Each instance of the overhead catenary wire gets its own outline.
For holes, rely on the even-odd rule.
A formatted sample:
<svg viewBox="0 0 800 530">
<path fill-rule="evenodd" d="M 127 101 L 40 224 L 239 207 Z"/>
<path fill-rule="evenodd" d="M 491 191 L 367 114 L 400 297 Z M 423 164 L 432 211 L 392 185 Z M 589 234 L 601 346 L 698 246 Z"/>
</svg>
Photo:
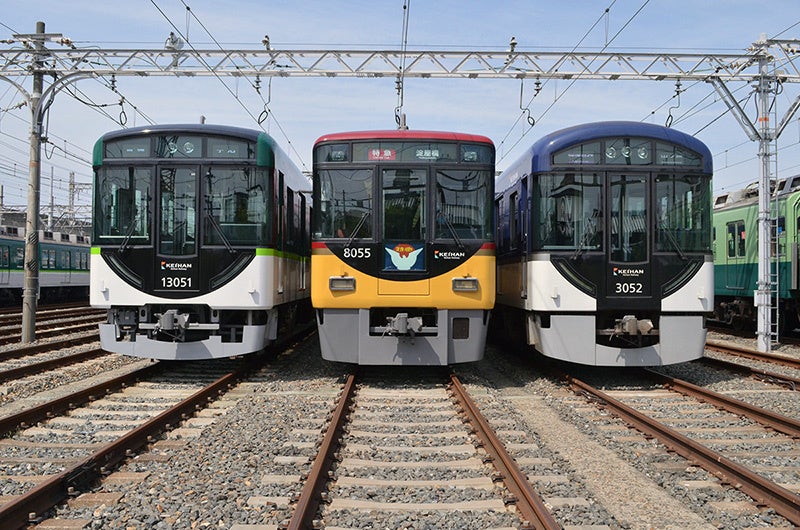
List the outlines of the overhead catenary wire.
<svg viewBox="0 0 800 530">
<path fill-rule="evenodd" d="M 643 4 L 634 12 L 617 32 L 610 39 L 606 38 L 605 44 L 598 53 L 604 52 L 613 42 L 632 22 L 650 2 L 650 0 L 645 0 Z M 578 78 L 576 76 L 562 92 L 555 97 L 553 102 L 535 119 L 538 122 L 553 108 L 573 85 L 577 82 Z M 582 38 L 572 51 L 573 52 L 577 49 L 589 33 L 602 21 L 616 1 L 614 0 L 593 25 Z M 519 139 L 509 148 L 507 152 L 500 157 L 502 161 L 506 155 L 513 150 L 532 129 L 530 128 L 523 132 Z M 590 60 L 584 68 L 584 72 L 588 66 L 594 62 L 595 59 Z M 519 122 L 520 116 L 514 124 Z M 505 137 L 501 144 L 505 143 Z"/>
<path fill-rule="evenodd" d="M 259 89 L 253 81 L 247 79 L 248 82 L 261 99 L 265 108 L 286 140 L 290 149 L 295 155 L 304 169 L 308 169 L 302 157 L 297 151 L 293 143 L 275 115 L 274 111 L 268 108 L 267 103 L 264 98 Z M 214 76 L 223 86 L 226 90 L 261 129 L 266 131 L 258 117 L 254 115 L 236 93 L 214 70 L 204 59 L 200 58 L 202 63 Z M 188 29 L 190 15 L 200 26 L 212 40 L 219 49 L 224 51 L 225 49 L 202 22 L 197 16 L 185 0 L 181 0 L 187 12 L 187 27 Z M 154 0 L 150 0 L 153 5 L 157 10 L 167 21 L 173 29 L 193 51 L 197 52 L 193 44 L 188 40 L 188 36 L 179 30 L 177 27 Z"/>
</svg>

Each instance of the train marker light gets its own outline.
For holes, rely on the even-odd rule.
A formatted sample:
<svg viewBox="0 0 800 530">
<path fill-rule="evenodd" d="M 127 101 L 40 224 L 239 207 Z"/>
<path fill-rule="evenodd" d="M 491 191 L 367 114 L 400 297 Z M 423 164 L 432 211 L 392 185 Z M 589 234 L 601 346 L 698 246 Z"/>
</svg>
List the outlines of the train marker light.
<svg viewBox="0 0 800 530">
<path fill-rule="evenodd" d="M 452 287 L 453 291 L 458 292 L 477 292 L 478 290 L 479 283 L 477 278 L 466 277 L 462 278 L 452 278 Z"/>
<path fill-rule="evenodd" d="M 340 277 L 329 277 L 329 289 L 332 291 L 355 291 L 355 278 L 348 276 L 342 276 Z"/>
</svg>

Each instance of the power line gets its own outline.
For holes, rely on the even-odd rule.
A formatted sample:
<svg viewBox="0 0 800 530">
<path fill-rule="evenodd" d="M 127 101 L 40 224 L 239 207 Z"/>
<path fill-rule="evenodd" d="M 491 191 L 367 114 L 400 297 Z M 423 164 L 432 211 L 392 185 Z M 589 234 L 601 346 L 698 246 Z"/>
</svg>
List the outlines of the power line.
<svg viewBox="0 0 800 530">
<path fill-rule="evenodd" d="M 196 54 L 198 59 L 214 76 L 243 109 L 258 125 L 263 130 L 262 122 L 251 112 L 239 97 L 224 81 L 200 54 L 189 40 L 177 27 L 158 5 L 154 0 L 150 0 L 153 5 L 180 37 L 192 50 Z M 181 0 L 187 10 L 187 19 L 189 13 L 194 18 L 212 39 L 219 49 L 224 52 L 225 50 L 205 26 L 193 12 L 188 4 L 183 0 Z M 275 120 L 278 127 L 286 139 L 292 151 L 298 158 L 304 168 L 308 169 L 303 160 L 279 123 Z M 265 110 L 270 114 L 267 104 L 262 95 L 259 88 L 251 81 L 247 79 L 261 99 L 264 104 Z"/>
<path fill-rule="evenodd" d="M 572 48 L 570 53 L 574 53 L 582 43 L 602 20 L 606 17 L 617 0 L 613 0 L 611 4 L 607 7 L 594 23 L 585 33 L 573 48 Z M 516 119 L 509 130 L 501 141 L 498 147 L 501 147 L 525 114 L 523 111 Z M 531 104 L 538 93 L 538 91 L 527 103 L 526 108 L 530 107 Z M 544 88 L 550 80 L 548 77 L 540 88 Z M 509 52 L 514 52 L 513 47 Z M 505 157 L 501 156 L 500 161 Z M 517 141 L 512 148 L 517 145 Z"/>
<path fill-rule="evenodd" d="M 611 39 L 607 41 L 598 54 L 585 65 L 583 71 L 586 71 L 591 64 L 598 58 L 600 53 L 604 52 L 610 45 L 628 26 L 648 4 L 651 0 L 646 0 L 637 10 L 614 35 Z M 576 76 L 569 84 L 554 100 L 539 116 L 535 121 L 541 120 L 579 79 Z M 511 147 L 508 152 L 512 151 L 532 129 L 528 128 L 521 136 Z M 610 9 L 616 1 L 616 0 L 604 11 L 604 16 L 608 13 Z M 591 31 L 603 17 L 601 17 L 589 31 Z M 499 159 L 501 160 L 507 155 L 504 155 Z M 577 47 L 573 49 L 573 53 Z M 581 41 L 585 38 L 584 36 Z"/>
</svg>

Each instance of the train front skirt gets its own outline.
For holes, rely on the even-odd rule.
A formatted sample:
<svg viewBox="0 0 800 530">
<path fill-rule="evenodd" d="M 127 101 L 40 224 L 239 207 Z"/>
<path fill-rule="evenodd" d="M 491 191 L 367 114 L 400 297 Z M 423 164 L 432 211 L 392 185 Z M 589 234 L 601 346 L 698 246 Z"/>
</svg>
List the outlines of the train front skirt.
<svg viewBox="0 0 800 530">
<path fill-rule="evenodd" d="M 703 356 L 707 332 L 703 315 L 675 315 L 661 314 L 659 321 L 659 341 L 655 344 L 642 347 L 615 347 L 602 344 L 603 336 L 597 334 L 596 320 L 594 315 L 551 314 L 549 327 L 543 327 L 541 319 L 536 313 L 528 312 L 526 322 L 527 326 L 528 342 L 546 356 L 575 363 L 599 366 L 659 366 L 691 361 Z"/>
<path fill-rule="evenodd" d="M 393 322 L 381 327 L 370 326 L 370 309 L 326 309 L 316 311 L 322 356 L 326 360 L 364 365 L 414 365 L 443 366 L 456 363 L 479 361 L 483 356 L 489 321 L 489 310 L 437 310 L 436 326 L 415 330 L 413 325 L 414 315 L 398 315 Z"/>
</svg>

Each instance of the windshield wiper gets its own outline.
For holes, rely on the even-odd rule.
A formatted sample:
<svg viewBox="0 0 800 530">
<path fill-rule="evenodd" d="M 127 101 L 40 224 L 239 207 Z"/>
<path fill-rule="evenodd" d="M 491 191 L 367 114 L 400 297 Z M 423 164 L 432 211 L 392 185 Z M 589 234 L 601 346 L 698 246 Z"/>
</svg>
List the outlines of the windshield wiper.
<svg viewBox="0 0 800 530">
<path fill-rule="evenodd" d="M 118 250 L 119 254 L 124 254 L 128 247 L 130 241 L 133 235 L 136 230 L 136 213 L 135 210 L 130 220 L 130 227 L 127 232 Z"/>
<path fill-rule="evenodd" d="M 438 212 L 443 218 L 447 227 L 451 233 L 459 248 L 463 250 L 464 246 L 459 237 L 447 214 L 442 211 Z"/>
<path fill-rule="evenodd" d="M 359 221 L 352 232 L 349 236 L 346 246 L 349 247 L 352 243 L 365 221 L 369 216 L 371 212 L 366 210 L 362 215 Z"/>
<path fill-rule="evenodd" d="M 592 237 L 597 234 L 597 224 L 596 219 L 598 218 L 594 216 L 589 218 L 587 223 L 584 226 L 584 230 L 582 234 L 580 242 L 578 246 L 575 251 L 569 259 L 573 260 L 577 259 L 585 250 L 586 245 L 591 238 Z M 590 232 L 589 228 L 593 229 Z"/>
<path fill-rule="evenodd" d="M 666 226 L 662 220 L 659 221 L 659 226 L 662 231 L 670 242 L 674 247 L 677 253 L 682 260 L 686 261 L 688 258 L 683 252 L 678 242 L 670 230 Z"/>
<path fill-rule="evenodd" d="M 234 249 L 226 236 L 223 231 L 219 223 L 215 217 L 209 213 L 208 208 L 205 214 L 206 218 L 210 223 L 220 237 L 227 250 L 231 253 L 235 253 Z"/>
</svg>

